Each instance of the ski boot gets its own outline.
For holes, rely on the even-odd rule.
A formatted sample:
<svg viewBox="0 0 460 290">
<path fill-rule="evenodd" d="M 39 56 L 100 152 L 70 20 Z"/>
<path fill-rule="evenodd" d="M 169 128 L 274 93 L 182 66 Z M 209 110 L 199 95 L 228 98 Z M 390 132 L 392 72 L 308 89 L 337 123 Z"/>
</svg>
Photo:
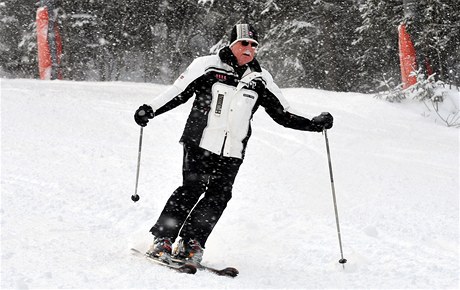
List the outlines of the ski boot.
<svg viewBox="0 0 460 290">
<path fill-rule="evenodd" d="M 169 264 L 171 261 L 172 244 L 170 239 L 168 238 L 155 238 L 153 243 L 149 250 L 146 253 L 146 255 L 164 262 Z"/>
<path fill-rule="evenodd" d="M 173 252 L 173 259 L 182 261 L 188 264 L 199 266 L 202 260 L 204 250 L 200 243 L 196 240 L 192 239 L 186 241 L 182 238 L 177 244 Z"/>
</svg>

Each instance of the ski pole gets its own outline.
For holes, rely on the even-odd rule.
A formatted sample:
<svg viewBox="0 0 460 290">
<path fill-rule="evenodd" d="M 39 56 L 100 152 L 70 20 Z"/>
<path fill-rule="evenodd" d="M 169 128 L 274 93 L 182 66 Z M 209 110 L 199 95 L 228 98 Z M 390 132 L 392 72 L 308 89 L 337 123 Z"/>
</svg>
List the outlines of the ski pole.
<svg viewBox="0 0 460 290">
<path fill-rule="evenodd" d="M 140 167 L 141 153 L 142 145 L 143 131 L 143 127 L 141 127 L 140 130 L 139 145 L 138 156 L 137 167 L 136 182 L 135 187 L 135 191 L 134 195 L 131 196 L 131 199 L 135 202 L 137 202 L 139 199 L 140 198 L 138 194 L 137 195 L 138 185 L 139 175 Z"/>
<path fill-rule="evenodd" d="M 343 257 L 343 252 L 339 222 L 339 218 L 338 214 L 337 203 L 334 184 L 333 174 L 332 169 L 332 165 L 329 146 L 329 143 L 327 135 L 327 131 L 325 128 L 323 131 L 325 137 L 326 147 L 327 152 L 329 169 L 331 185 L 335 214 L 337 229 L 339 244 L 340 248 L 341 258 L 339 261 L 343 266 L 344 268 L 344 264 L 348 261 Z"/>
</svg>

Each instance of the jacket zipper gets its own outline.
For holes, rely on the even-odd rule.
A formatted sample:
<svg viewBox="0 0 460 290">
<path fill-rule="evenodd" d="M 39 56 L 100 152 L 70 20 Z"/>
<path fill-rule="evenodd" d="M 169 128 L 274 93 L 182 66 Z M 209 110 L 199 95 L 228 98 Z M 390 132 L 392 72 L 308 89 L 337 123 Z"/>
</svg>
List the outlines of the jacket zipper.
<svg viewBox="0 0 460 290">
<path fill-rule="evenodd" d="M 221 156 L 223 157 L 225 145 L 226 144 L 227 136 L 228 132 L 225 133 L 225 134 L 223 143 L 221 151 Z"/>
</svg>

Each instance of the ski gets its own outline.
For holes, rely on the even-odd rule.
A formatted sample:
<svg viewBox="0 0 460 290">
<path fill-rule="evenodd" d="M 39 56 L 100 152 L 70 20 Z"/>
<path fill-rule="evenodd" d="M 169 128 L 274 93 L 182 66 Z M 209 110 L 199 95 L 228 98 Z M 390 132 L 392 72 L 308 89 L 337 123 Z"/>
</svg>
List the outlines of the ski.
<svg viewBox="0 0 460 290">
<path fill-rule="evenodd" d="M 149 256 L 134 248 L 131 248 L 132 253 L 137 256 L 140 257 L 144 257 L 148 259 L 150 261 L 158 265 L 169 268 L 170 269 L 179 272 L 179 273 L 194 274 L 197 272 L 197 268 L 193 265 L 188 264 L 184 263 L 177 263 L 173 261 L 169 264 L 159 259 Z"/>
<path fill-rule="evenodd" d="M 218 269 L 208 266 L 202 264 L 196 265 L 197 270 L 207 271 L 220 276 L 232 277 L 232 278 L 236 277 L 239 273 L 239 271 L 235 268 L 231 267 L 227 267 L 222 269 Z M 179 265 L 187 265 L 185 261 L 184 260 L 176 259 L 172 259 L 173 262 Z"/>
<path fill-rule="evenodd" d="M 220 276 L 232 277 L 232 278 L 236 277 L 239 273 L 239 271 L 235 268 L 231 267 L 227 267 L 223 269 L 217 269 L 207 266 L 201 265 L 197 267 L 200 270 L 205 270 Z"/>
</svg>

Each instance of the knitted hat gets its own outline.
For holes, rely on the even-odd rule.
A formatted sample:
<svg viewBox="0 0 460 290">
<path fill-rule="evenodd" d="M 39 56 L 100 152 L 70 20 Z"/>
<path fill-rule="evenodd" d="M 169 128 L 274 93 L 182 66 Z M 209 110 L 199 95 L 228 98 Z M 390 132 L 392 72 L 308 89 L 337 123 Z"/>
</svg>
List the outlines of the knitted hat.
<svg viewBox="0 0 460 290">
<path fill-rule="evenodd" d="M 230 47 L 234 45 L 236 42 L 245 40 L 254 42 L 258 44 L 258 35 L 255 29 L 251 25 L 247 24 L 236 24 L 233 28 L 231 32 L 230 39 Z"/>
</svg>

